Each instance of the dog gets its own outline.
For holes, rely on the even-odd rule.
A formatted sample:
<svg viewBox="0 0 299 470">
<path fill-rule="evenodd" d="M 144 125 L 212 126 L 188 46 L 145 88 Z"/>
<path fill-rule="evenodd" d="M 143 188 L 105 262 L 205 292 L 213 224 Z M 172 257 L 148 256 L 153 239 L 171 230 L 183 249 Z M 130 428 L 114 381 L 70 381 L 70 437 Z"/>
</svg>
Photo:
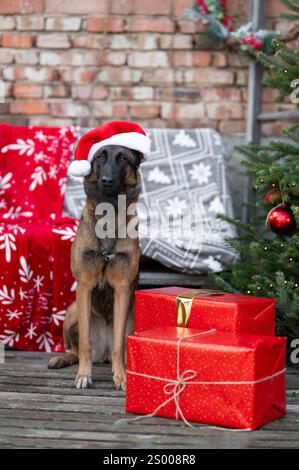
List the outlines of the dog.
<svg viewBox="0 0 299 470">
<path fill-rule="evenodd" d="M 64 325 L 64 339 L 66 354 L 51 358 L 48 365 L 51 370 L 61 368 L 80 362 L 75 382 L 77 389 L 88 388 L 93 386 L 92 363 L 97 362 L 111 361 L 115 388 L 125 390 L 126 384 L 125 361 L 125 335 L 132 330 L 134 293 L 138 281 L 140 253 L 138 238 L 119 237 L 120 228 L 118 220 L 118 195 L 126 195 L 126 206 L 136 202 L 140 191 L 140 181 L 138 169 L 143 157 L 143 153 L 118 145 L 107 145 L 96 151 L 91 162 L 91 172 L 84 179 L 84 187 L 87 198 L 71 250 L 71 270 L 77 282 L 76 300 L 67 310 Z M 111 203 L 115 209 L 115 221 L 116 233 L 115 238 L 99 237 L 96 234 L 96 225 L 103 215 L 96 215 L 96 206 L 101 203 Z M 126 228 L 134 215 L 126 215 L 125 222 Z"/>
</svg>

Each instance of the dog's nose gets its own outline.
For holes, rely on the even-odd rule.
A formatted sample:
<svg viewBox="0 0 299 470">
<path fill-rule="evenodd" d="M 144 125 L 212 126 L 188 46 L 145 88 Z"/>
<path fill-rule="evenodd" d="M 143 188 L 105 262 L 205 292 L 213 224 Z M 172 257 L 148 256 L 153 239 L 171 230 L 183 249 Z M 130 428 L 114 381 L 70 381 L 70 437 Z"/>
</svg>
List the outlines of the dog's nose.
<svg viewBox="0 0 299 470">
<path fill-rule="evenodd" d="M 102 182 L 104 185 L 105 186 L 112 186 L 113 182 L 113 179 L 107 176 L 103 176 L 102 178 Z"/>
</svg>

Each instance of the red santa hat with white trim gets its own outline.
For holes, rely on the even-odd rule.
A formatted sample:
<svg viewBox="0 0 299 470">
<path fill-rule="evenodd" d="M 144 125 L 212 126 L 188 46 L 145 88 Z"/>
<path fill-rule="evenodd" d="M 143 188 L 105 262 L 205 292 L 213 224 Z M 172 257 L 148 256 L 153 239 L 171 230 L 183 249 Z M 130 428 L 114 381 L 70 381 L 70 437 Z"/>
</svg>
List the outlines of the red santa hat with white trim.
<svg viewBox="0 0 299 470">
<path fill-rule="evenodd" d="M 81 137 L 76 147 L 74 159 L 69 167 L 69 173 L 74 176 L 87 176 L 91 171 L 91 162 L 96 152 L 101 148 L 108 145 L 118 145 L 126 147 L 130 149 L 138 151 L 146 157 L 150 152 L 151 141 L 146 135 L 145 131 L 136 123 L 123 121 L 114 121 L 95 128 L 91 130 Z"/>
</svg>

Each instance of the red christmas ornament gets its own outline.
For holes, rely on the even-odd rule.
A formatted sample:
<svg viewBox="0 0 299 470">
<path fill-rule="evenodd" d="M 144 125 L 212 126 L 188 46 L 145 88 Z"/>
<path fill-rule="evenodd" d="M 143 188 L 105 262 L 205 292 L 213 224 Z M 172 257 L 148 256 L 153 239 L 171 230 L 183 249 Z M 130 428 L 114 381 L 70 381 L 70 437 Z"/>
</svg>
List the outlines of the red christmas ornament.
<svg viewBox="0 0 299 470">
<path fill-rule="evenodd" d="M 266 203 L 275 204 L 279 203 L 282 199 L 282 198 L 281 194 L 279 190 L 275 188 L 272 188 L 268 190 L 265 196 L 265 201 Z"/>
<path fill-rule="evenodd" d="M 279 235 L 289 235 L 295 230 L 296 226 L 296 222 L 294 216 L 290 207 L 283 203 L 281 203 L 271 210 L 268 215 L 266 223 L 268 224 L 271 230 L 275 233 Z"/>
</svg>

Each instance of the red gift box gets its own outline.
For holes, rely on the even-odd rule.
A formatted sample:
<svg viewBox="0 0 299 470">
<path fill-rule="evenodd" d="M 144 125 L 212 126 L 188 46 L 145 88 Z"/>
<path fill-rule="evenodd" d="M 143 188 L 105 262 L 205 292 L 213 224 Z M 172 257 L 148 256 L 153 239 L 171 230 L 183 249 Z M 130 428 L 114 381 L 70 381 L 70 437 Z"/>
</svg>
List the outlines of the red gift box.
<svg viewBox="0 0 299 470">
<path fill-rule="evenodd" d="M 215 331 L 205 332 L 187 328 L 167 327 L 128 336 L 127 351 L 127 377 L 126 412 L 182 419 L 188 424 L 192 421 L 220 426 L 253 430 L 267 423 L 284 416 L 286 412 L 285 385 L 285 366 L 286 338 L 254 335 L 237 335 Z"/>
<path fill-rule="evenodd" d="M 141 290 L 135 292 L 135 332 L 144 331 L 163 326 L 187 326 L 191 328 L 206 329 L 215 328 L 223 332 L 269 335 L 275 335 L 275 299 L 264 298 L 231 294 L 207 290 L 199 290 L 177 287 L 166 287 L 157 289 Z M 177 319 L 178 309 L 182 309 L 180 313 L 184 315 L 189 308 L 190 317 L 187 323 L 182 324 L 182 319 Z M 189 297 L 184 300 L 184 296 Z"/>
</svg>

